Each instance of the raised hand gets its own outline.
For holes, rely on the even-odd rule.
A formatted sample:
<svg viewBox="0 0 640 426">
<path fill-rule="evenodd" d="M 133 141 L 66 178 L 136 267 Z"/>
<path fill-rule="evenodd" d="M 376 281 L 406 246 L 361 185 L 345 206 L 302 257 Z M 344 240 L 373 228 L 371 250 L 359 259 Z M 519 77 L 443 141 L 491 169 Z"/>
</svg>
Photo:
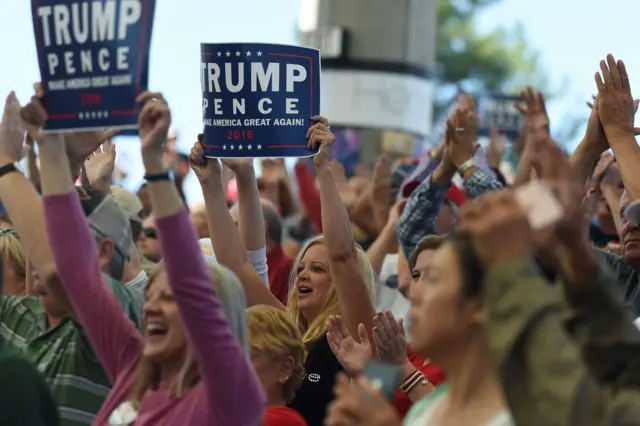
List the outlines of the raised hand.
<svg viewBox="0 0 640 426">
<path fill-rule="evenodd" d="M 447 127 L 449 131 L 447 140 L 448 148 L 443 155 L 443 162 L 447 154 L 452 164 L 458 168 L 464 164 L 465 162 L 473 157 L 477 148 L 476 140 L 477 132 L 477 118 L 473 112 L 465 108 L 458 108 L 447 121 Z"/>
<path fill-rule="evenodd" d="M 372 355 L 372 349 L 364 324 L 359 324 L 358 329 L 359 344 L 351 335 L 342 319 L 339 315 L 329 317 L 327 324 L 327 340 L 332 351 L 349 376 L 353 378 L 362 374 Z"/>
<path fill-rule="evenodd" d="M 506 148 L 506 135 L 499 133 L 496 125 L 491 125 L 490 130 L 490 139 L 488 148 L 485 155 L 488 163 L 491 167 L 495 168 L 499 167 Z"/>
<path fill-rule="evenodd" d="M 460 228 L 462 232 L 470 237 L 479 260 L 487 267 L 493 266 L 512 261 L 519 261 L 530 257 L 533 245 L 533 234 L 525 213 L 517 202 L 513 191 L 489 192 L 474 202 L 468 202 L 463 205 L 460 211 Z"/>
<path fill-rule="evenodd" d="M 110 180 L 115 168 L 116 152 L 116 146 L 110 142 L 105 142 L 94 154 L 88 157 L 84 164 L 88 180 L 91 185 L 97 182 L 101 182 L 109 184 Z"/>
<path fill-rule="evenodd" d="M 203 144 L 204 138 L 204 134 L 199 134 L 196 141 L 193 146 L 189 155 L 189 163 L 196 176 L 201 183 L 207 182 L 212 178 L 216 177 L 220 180 L 222 171 L 219 160 L 205 157 Z"/>
<path fill-rule="evenodd" d="M 328 121 L 325 117 L 319 116 L 315 116 L 310 119 L 315 123 L 307 130 L 307 136 L 309 149 L 315 150 L 319 146 L 319 152 L 314 157 L 314 166 L 317 168 L 326 167 L 330 164 L 332 156 L 332 146 L 335 136 L 330 130 Z"/>
<path fill-rule="evenodd" d="M 550 128 L 550 123 L 546 108 L 544 97 L 541 92 L 535 92 L 529 85 L 527 88 L 521 92 L 521 97 L 525 104 L 515 103 L 515 106 L 518 111 L 525 116 L 527 129 L 528 132 L 535 131 L 544 131 L 548 133 Z"/>
<path fill-rule="evenodd" d="M 335 399 L 328 407 L 324 425 L 329 426 L 401 426 L 402 422 L 399 417 L 396 410 L 379 388 L 366 378 L 362 377 L 357 380 L 350 381 L 344 374 L 339 374 L 336 378 L 334 389 Z"/>
<path fill-rule="evenodd" d="M 14 91 L 7 96 L 2 119 L 0 122 L 0 161 L 7 162 L 17 162 L 21 160 L 28 151 L 28 147 L 24 143 L 24 136 L 26 128 L 24 123 L 20 115 L 21 111 L 21 107 Z"/>
<path fill-rule="evenodd" d="M 161 94 L 147 91 L 138 96 L 136 102 L 144 104 L 139 116 L 138 125 L 139 135 L 141 139 L 143 156 L 150 154 L 162 159 L 163 147 L 167 140 L 168 132 L 171 122 L 171 115 L 168 104 Z"/>
<path fill-rule="evenodd" d="M 403 325 L 403 319 L 396 320 L 391 311 L 386 311 L 378 314 L 374 317 L 374 323 L 373 334 L 378 356 L 382 362 L 391 363 L 401 365 L 407 362 L 407 344 L 408 344 Z"/>
<path fill-rule="evenodd" d="M 634 125 L 635 103 L 632 97 L 629 79 L 625 66 L 622 60 L 616 61 L 612 54 L 608 54 L 606 60 L 600 60 L 600 72 L 595 73 L 595 79 L 598 90 L 598 114 L 605 132 L 618 131 L 626 133 L 634 133 Z"/>
</svg>

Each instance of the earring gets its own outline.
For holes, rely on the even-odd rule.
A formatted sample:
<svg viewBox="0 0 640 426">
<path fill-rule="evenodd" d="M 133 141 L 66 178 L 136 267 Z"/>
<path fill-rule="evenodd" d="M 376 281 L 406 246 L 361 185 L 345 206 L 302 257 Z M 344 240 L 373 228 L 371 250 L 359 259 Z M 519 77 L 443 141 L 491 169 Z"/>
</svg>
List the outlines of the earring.
<svg viewBox="0 0 640 426">
<path fill-rule="evenodd" d="M 283 384 L 287 382 L 289 378 L 290 377 L 285 377 L 284 379 L 280 379 L 279 382 L 281 384 Z"/>
</svg>

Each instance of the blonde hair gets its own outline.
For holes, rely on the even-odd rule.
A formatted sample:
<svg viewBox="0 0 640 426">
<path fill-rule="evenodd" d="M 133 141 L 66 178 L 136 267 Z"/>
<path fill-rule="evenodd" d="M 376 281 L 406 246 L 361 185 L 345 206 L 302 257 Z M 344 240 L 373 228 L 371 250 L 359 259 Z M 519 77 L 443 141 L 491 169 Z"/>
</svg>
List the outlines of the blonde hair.
<svg viewBox="0 0 640 426">
<path fill-rule="evenodd" d="M 249 308 L 247 312 L 249 343 L 251 350 L 264 355 L 274 362 L 278 362 L 288 355 L 294 359 L 293 372 L 284 385 L 283 396 L 287 402 L 291 401 L 304 378 L 304 363 L 306 355 L 305 347 L 302 342 L 302 336 L 296 325 L 285 311 L 266 305 L 256 305 Z"/>
<path fill-rule="evenodd" d="M 27 266 L 27 256 L 23 246 L 15 230 L 8 228 L 0 229 L 0 252 L 3 257 L 3 263 L 6 268 L 10 268 L 15 271 L 16 275 L 26 278 Z M 24 294 L 25 288 L 23 287 L 20 293 L 15 295 L 20 295 Z"/>
<path fill-rule="evenodd" d="M 228 322 L 231 330 L 239 342 L 245 353 L 248 354 L 247 330 L 245 295 L 242 286 L 236 275 L 229 269 L 221 265 L 208 264 L 212 284 Z M 138 363 L 133 383 L 131 401 L 137 409 L 141 400 L 147 390 L 157 388 L 160 382 L 160 369 L 158 365 L 152 363 L 142 356 Z M 182 366 L 169 385 L 172 394 L 178 397 L 184 396 L 185 392 L 196 385 L 200 380 L 200 372 L 190 344 L 187 344 Z M 149 278 L 148 290 L 152 284 L 165 270 L 164 265 L 158 265 Z"/>
<path fill-rule="evenodd" d="M 324 310 L 309 324 L 297 307 L 297 290 L 295 283 L 298 267 L 309 248 L 315 245 L 321 244 L 325 244 L 324 236 L 320 235 L 315 237 L 308 241 L 300 251 L 293 265 L 289 285 L 290 289 L 287 306 L 287 310 L 297 325 L 303 336 L 303 342 L 306 346 L 314 342 L 323 336 L 326 332 L 326 322 L 330 316 L 340 314 L 338 297 L 334 285 L 332 284 L 326 297 Z M 375 273 L 367 256 L 360 246 L 356 245 L 358 261 L 361 267 L 362 274 L 366 284 L 370 299 L 373 300 L 374 294 Z"/>
</svg>

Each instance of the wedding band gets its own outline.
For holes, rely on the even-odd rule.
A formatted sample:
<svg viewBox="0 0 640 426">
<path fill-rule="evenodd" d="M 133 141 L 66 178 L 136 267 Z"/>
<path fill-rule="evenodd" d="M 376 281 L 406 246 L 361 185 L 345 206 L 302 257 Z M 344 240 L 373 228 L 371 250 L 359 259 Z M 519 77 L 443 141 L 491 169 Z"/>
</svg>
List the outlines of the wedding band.
<svg viewBox="0 0 640 426">
<path fill-rule="evenodd" d="M 330 126 L 328 124 L 327 129 L 330 129 Z"/>
<path fill-rule="evenodd" d="M 456 128 L 455 131 L 458 132 L 463 132 L 464 130 L 464 128 Z"/>
</svg>

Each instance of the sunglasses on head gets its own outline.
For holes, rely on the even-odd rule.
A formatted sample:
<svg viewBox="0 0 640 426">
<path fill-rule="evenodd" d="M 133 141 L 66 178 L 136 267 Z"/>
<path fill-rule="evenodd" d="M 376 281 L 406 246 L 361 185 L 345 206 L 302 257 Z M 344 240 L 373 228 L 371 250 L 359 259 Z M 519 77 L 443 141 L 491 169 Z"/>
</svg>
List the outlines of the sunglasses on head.
<svg viewBox="0 0 640 426">
<path fill-rule="evenodd" d="M 156 228 L 143 228 L 142 231 L 145 237 L 152 239 L 156 239 L 158 235 L 157 236 L 157 232 Z"/>
</svg>

